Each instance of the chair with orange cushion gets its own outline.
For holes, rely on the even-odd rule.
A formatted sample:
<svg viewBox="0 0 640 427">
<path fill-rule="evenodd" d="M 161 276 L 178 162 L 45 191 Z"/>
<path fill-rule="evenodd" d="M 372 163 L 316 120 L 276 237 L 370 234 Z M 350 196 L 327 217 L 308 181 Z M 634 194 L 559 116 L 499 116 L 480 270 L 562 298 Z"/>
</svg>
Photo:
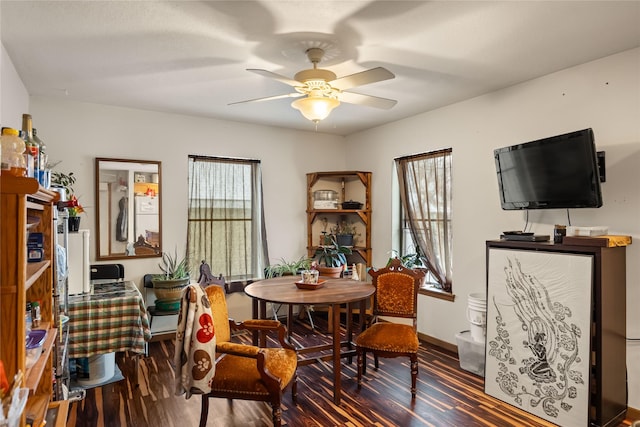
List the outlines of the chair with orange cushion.
<svg viewBox="0 0 640 427">
<path fill-rule="evenodd" d="M 224 288 L 219 286 L 209 286 L 204 289 L 210 302 L 216 337 L 216 351 L 217 355 L 215 375 L 211 383 L 211 392 L 202 396 L 200 426 L 204 427 L 207 423 L 209 404 L 209 398 L 223 398 L 236 399 L 270 402 L 272 410 L 273 426 L 281 426 L 281 403 L 284 390 L 290 385 L 293 401 L 297 399 L 297 354 L 286 338 L 286 327 L 276 320 L 249 320 L 239 323 L 229 319 Z M 281 347 L 262 348 L 254 346 L 230 342 L 231 331 L 248 330 L 262 332 L 276 332 Z"/>
<path fill-rule="evenodd" d="M 379 368 L 378 357 L 392 358 L 404 356 L 410 358 L 411 374 L 411 389 L 412 399 L 415 399 L 418 368 L 417 356 L 419 344 L 417 333 L 417 295 L 424 276 L 424 272 L 403 267 L 400 260 L 395 258 L 384 268 L 370 271 L 376 291 L 374 295 L 373 312 L 372 320 L 366 329 L 356 337 L 357 369 L 357 377 L 358 389 L 361 389 L 362 377 L 366 372 L 366 356 L 368 352 L 374 354 L 375 370 Z M 412 324 L 397 323 L 379 320 L 379 316 L 412 319 Z"/>
</svg>

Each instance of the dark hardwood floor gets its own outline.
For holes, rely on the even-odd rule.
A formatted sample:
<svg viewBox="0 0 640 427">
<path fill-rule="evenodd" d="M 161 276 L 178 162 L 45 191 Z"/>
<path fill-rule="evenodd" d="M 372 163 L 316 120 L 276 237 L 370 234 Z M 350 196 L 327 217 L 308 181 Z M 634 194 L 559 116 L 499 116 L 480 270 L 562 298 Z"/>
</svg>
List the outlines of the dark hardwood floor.
<svg viewBox="0 0 640 427">
<path fill-rule="evenodd" d="M 380 371 L 374 371 L 371 360 L 361 391 L 357 391 L 355 358 L 350 365 L 343 359 L 342 376 L 343 395 L 340 406 L 334 406 L 332 399 L 332 377 L 330 365 L 314 364 L 298 368 L 298 403 L 293 405 L 290 392 L 286 393 L 282 407 L 283 424 L 289 426 L 375 426 L 379 427 L 444 426 L 468 427 L 475 426 L 513 426 L 534 427 L 554 425 L 503 403 L 483 393 L 483 378 L 460 369 L 456 353 L 422 343 L 419 354 L 418 392 L 415 402 L 411 403 L 409 366 L 407 359 L 380 359 Z M 135 359 L 126 353 L 117 353 L 116 361 L 126 380 L 87 390 L 86 398 L 71 405 L 67 427 L 129 426 L 134 427 L 189 427 L 198 425 L 201 397 L 196 395 L 188 399 L 174 395 L 173 341 L 151 342 L 149 357 L 141 360 L 137 386 L 136 381 Z M 211 399 L 207 426 L 226 427 L 271 426 L 271 411 L 267 403 L 235 400 L 230 405 L 226 399 Z M 293 339 L 299 342 L 329 342 L 329 336 L 313 334 L 308 325 L 296 321 L 293 330 Z M 313 315 L 317 326 L 323 331 L 327 322 L 320 312 Z M 239 336 L 238 341 L 249 340 L 250 336 Z M 618 427 L 631 425 L 628 420 Z"/>
</svg>

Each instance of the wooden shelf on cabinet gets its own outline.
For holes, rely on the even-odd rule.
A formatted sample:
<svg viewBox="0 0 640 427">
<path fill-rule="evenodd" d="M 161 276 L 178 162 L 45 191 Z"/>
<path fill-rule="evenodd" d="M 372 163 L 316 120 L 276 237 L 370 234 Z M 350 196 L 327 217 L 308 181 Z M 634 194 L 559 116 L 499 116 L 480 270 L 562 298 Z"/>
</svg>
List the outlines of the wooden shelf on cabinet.
<svg viewBox="0 0 640 427">
<path fill-rule="evenodd" d="M 51 264 L 49 260 L 44 261 L 27 263 L 27 278 L 25 284 L 25 289 L 27 290 L 31 287 L 33 283 L 41 277 L 49 267 Z"/>
<path fill-rule="evenodd" d="M 30 390 L 30 393 L 36 393 L 40 379 L 41 379 L 46 369 L 50 368 L 50 355 L 56 341 L 58 328 L 50 328 L 49 324 L 45 322 L 40 325 L 40 327 L 33 329 L 44 329 L 48 331 L 42 347 L 42 352 L 34 365 L 30 368 L 26 369 L 25 376 L 24 386 Z"/>
</svg>

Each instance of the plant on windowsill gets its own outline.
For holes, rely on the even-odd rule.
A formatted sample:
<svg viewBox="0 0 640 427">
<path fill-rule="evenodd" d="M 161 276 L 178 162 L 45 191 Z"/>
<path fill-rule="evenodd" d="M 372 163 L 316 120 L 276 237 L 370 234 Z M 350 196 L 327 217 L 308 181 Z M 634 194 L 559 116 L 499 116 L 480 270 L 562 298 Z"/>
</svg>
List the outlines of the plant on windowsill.
<svg viewBox="0 0 640 427">
<path fill-rule="evenodd" d="M 332 244 L 323 246 L 318 248 L 314 257 L 318 264 L 316 266 L 321 276 L 332 277 L 340 277 L 347 262 L 346 254 L 347 255 L 353 254 L 351 248 L 340 245 L 333 235 L 331 236 Z"/>
<path fill-rule="evenodd" d="M 399 257 L 398 252 L 399 251 L 393 250 L 391 252 L 391 256 L 388 260 L 387 265 L 389 265 L 394 258 L 398 258 L 403 266 L 409 269 L 420 270 L 425 272 L 424 276 L 423 283 L 424 284 L 427 278 L 427 269 L 426 262 L 424 258 L 419 251 L 414 253 L 408 253 Z"/>
<path fill-rule="evenodd" d="M 395 258 L 399 258 L 403 266 L 407 268 L 413 269 L 422 268 L 426 268 L 426 265 L 422 256 L 418 253 L 410 253 L 400 256 L 396 250 L 392 250 L 391 253 L 392 256 L 388 259 L 387 266 L 391 261 L 391 260 Z"/>
</svg>

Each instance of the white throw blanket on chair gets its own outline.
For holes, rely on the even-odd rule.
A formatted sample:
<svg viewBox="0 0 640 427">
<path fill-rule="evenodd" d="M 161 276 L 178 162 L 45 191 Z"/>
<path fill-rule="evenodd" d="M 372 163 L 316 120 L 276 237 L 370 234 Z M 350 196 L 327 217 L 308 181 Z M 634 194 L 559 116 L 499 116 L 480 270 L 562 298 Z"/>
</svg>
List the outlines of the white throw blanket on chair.
<svg viewBox="0 0 640 427">
<path fill-rule="evenodd" d="M 190 398 L 192 394 L 205 394 L 211 391 L 210 382 L 215 373 L 215 358 L 216 340 L 212 314 L 208 297 L 199 284 L 190 284 L 182 291 L 181 306 L 176 337 L 176 345 L 174 359 L 174 363 L 176 367 L 176 384 L 175 395 L 185 394 L 186 399 Z"/>
</svg>

